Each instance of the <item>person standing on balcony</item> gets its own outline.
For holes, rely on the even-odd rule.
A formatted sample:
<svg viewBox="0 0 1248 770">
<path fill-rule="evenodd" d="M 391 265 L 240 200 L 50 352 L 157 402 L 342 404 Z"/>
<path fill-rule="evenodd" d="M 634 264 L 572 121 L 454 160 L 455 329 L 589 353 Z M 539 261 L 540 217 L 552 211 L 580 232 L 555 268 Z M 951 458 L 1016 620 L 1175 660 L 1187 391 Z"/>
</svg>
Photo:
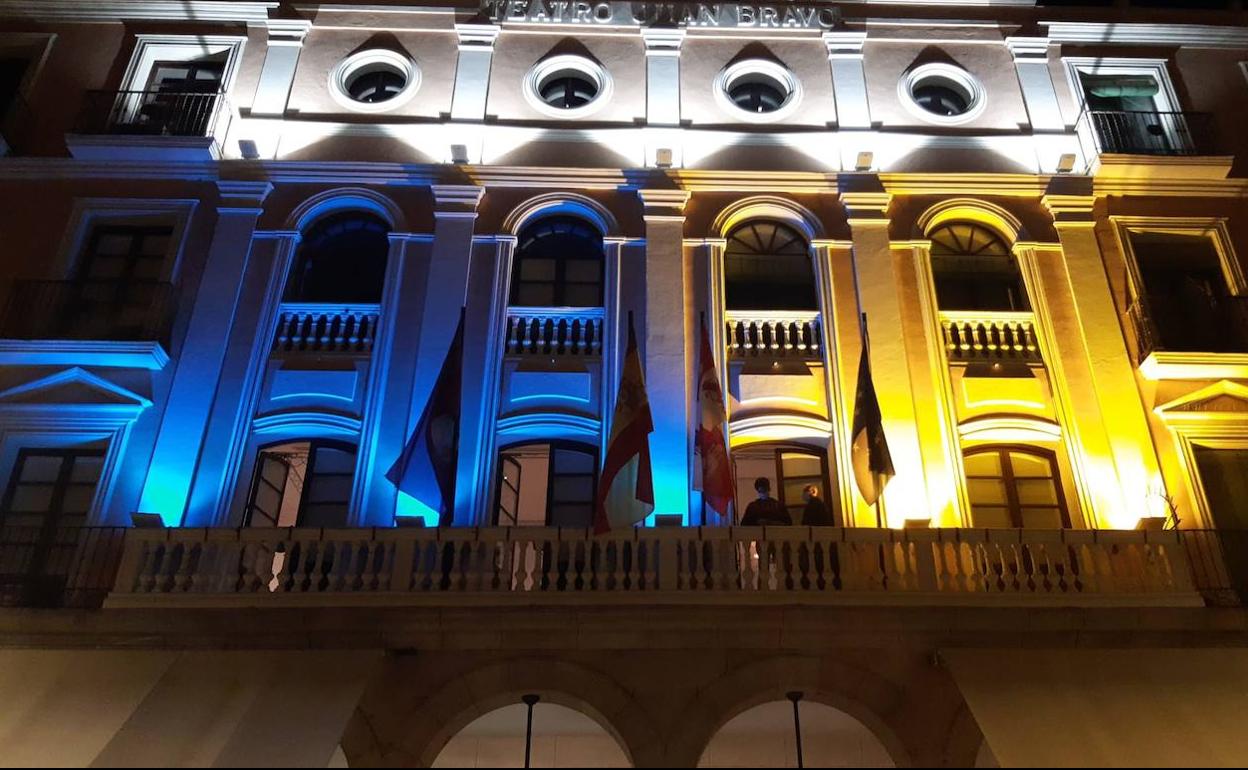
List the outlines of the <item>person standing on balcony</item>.
<svg viewBox="0 0 1248 770">
<path fill-rule="evenodd" d="M 802 498 L 805 504 L 803 511 L 801 523 L 804 526 L 832 526 L 834 522 L 828 508 L 821 498 L 819 488 L 814 484 L 804 486 L 802 493 Z"/>
<path fill-rule="evenodd" d="M 754 488 L 759 498 L 748 505 L 741 521 L 741 526 L 786 525 L 792 525 L 792 520 L 788 512 L 780 502 L 770 496 L 771 486 L 770 480 L 765 477 L 758 477 L 754 484 Z"/>
<path fill-rule="evenodd" d="M 803 588 L 816 587 L 821 590 L 840 590 L 839 560 L 835 544 L 830 541 L 820 545 L 814 544 L 801 546 L 799 565 L 801 571 Z M 819 488 L 814 484 L 804 486 L 802 496 L 805 506 L 803 510 L 801 525 L 805 526 L 820 527 L 829 527 L 834 525 L 833 518 L 827 506 L 821 498 Z M 808 570 L 811 562 L 808 556 L 808 550 L 813 551 L 814 574 L 810 574 Z M 826 550 L 828 559 L 823 556 Z"/>
</svg>

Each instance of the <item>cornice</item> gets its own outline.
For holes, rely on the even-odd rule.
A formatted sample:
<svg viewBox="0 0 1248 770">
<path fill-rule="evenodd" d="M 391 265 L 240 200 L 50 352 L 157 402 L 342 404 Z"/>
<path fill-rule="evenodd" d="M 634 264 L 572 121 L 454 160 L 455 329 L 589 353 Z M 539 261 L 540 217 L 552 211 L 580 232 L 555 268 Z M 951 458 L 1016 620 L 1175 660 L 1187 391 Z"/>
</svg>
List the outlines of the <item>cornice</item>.
<svg viewBox="0 0 1248 770">
<path fill-rule="evenodd" d="M 1180 24 L 1119 23 L 1068 21 L 1041 22 L 1039 26 L 1048 28 L 1048 36 L 1054 43 L 1091 43 L 1133 45 L 1155 45 L 1215 48 L 1248 49 L 1248 27 Z"/>
<path fill-rule="evenodd" d="M 269 21 L 269 12 L 279 6 L 279 2 L 260 2 L 241 0 L 0 0 L 0 18 L 15 18 L 44 21 L 95 22 L 99 21 L 160 20 L 264 24 Z"/>
</svg>

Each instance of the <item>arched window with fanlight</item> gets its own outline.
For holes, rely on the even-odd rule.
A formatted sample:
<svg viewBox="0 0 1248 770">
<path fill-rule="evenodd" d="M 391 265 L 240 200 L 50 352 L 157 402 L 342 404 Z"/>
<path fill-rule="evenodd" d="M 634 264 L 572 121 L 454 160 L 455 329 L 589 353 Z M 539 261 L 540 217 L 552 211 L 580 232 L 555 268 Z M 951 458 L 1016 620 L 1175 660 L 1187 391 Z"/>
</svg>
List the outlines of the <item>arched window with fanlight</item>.
<svg viewBox="0 0 1248 770">
<path fill-rule="evenodd" d="M 384 284 L 389 244 L 389 225 L 377 216 L 363 211 L 344 211 L 325 216 L 311 224 L 302 235 L 287 284 L 284 300 L 288 302 L 309 303 L 379 303 Z"/>
<path fill-rule="evenodd" d="M 746 223 L 731 231 L 726 240 L 724 255 L 725 302 L 728 310 L 785 310 L 808 311 L 818 310 L 816 285 L 809 245 L 805 237 L 794 228 L 776 221 L 760 220 Z"/>
<path fill-rule="evenodd" d="M 945 311 L 1025 312 L 1031 309 L 1022 273 L 1008 243 L 996 232 L 979 224 L 968 222 L 952 222 L 938 227 L 927 235 L 931 241 L 931 265 L 939 309 Z"/>
<path fill-rule="evenodd" d="M 1071 520 L 1062 489 L 1056 456 L 1053 452 L 1033 447 L 1007 446 L 986 446 L 967 450 L 964 454 L 964 465 L 973 526 L 979 528 L 1022 528 L 1051 529 L 1070 528 Z"/>
<path fill-rule="evenodd" d="M 604 266 L 602 233 L 583 220 L 570 216 L 553 216 L 538 220 L 524 228 L 519 234 L 513 262 L 510 303 L 515 306 L 538 307 L 600 307 L 603 301 Z"/>
</svg>

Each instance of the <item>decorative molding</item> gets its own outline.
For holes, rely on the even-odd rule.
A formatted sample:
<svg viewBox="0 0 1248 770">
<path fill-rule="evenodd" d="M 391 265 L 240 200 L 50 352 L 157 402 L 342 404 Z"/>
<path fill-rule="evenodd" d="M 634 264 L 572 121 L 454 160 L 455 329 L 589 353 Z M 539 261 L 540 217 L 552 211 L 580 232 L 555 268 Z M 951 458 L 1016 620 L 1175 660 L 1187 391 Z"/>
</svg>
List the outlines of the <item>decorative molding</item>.
<svg viewBox="0 0 1248 770">
<path fill-rule="evenodd" d="M 493 24 L 467 23 L 455 23 L 454 29 L 458 37 L 460 49 L 479 50 L 484 48 L 492 49 L 501 33 L 501 27 Z"/>
<path fill-rule="evenodd" d="M 16 400 L 48 393 L 55 389 L 66 385 L 77 384 L 108 399 L 107 403 L 85 402 L 90 407 L 123 407 L 140 411 L 152 405 L 151 400 L 76 366 L 57 373 L 0 391 L 0 408 L 5 409 L 55 405 L 62 405 L 67 402 L 51 401 L 47 402 Z"/>
<path fill-rule="evenodd" d="M 1056 43 L 1099 43 L 1121 45 L 1154 45 L 1241 49 L 1248 48 L 1248 28 L 1236 26 L 1220 26 L 1206 25 L 1060 21 L 1050 22 L 1040 21 L 1039 25 L 1048 29 L 1049 38 Z"/>
<path fill-rule="evenodd" d="M 287 218 L 287 226 L 291 231 L 301 232 L 317 219 L 334 212 L 355 209 L 366 211 L 378 216 L 387 222 L 392 231 L 405 231 L 407 226 L 402 209 L 389 197 L 369 188 L 354 186 L 350 187 L 339 187 L 317 193 L 300 203 Z"/>
<path fill-rule="evenodd" d="M 217 180 L 217 186 L 221 204 L 219 208 L 259 209 L 275 187 L 269 181 Z"/>
<path fill-rule="evenodd" d="M 689 190 L 669 189 L 638 189 L 637 193 L 642 202 L 644 211 L 644 219 L 684 219 L 684 210 L 691 196 Z"/>
<path fill-rule="evenodd" d="M 772 195 L 759 195 L 736 200 L 724 208 L 716 217 L 711 226 L 710 231 L 721 244 L 730 232 L 746 221 L 754 219 L 773 219 L 782 221 L 795 227 L 805 235 L 807 241 L 812 244 L 824 238 L 825 229 L 818 216 L 807 208 L 789 199 Z"/>
<path fill-rule="evenodd" d="M 593 439 L 597 442 L 600 437 L 601 423 L 598 419 L 579 415 L 553 412 L 531 414 L 520 414 L 498 419 L 497 427 L 498 444 L 501 446 L 506 438 L 548 438 L 567 435 Z"/>
<path fill-rule="evenodd" d="M 1164 420 L 1168 421 L 1171 416 L 1181 414 L 1204 414 L 1231 413 L 1248 417 L 1248 387 L 1225 379 L 1194 391 L 1154 408 L 1154 412 Z"/>
<path fill-rule="evenodd" d="M 827 420 L 802 415 L 774 413 L 730 419 L 729 426 L 731 448 L 767 441 L 811 439 L 825 441 L 832 436 L 833 425 Z"/>
<path fill-rule="evenodd" d="M 1196 380 L 1220 378 L 1248 379 L 1248 354 L 1240 353 L 1210 353 L 1166 352 L 1154 351 L 1140 365 L 1140 372 L 1148 381 L 1175 380 Z"/>
<path fill-rule="evenodd" d="M 864 46 L 867 39 L 867 33 L 863 32 L 839 31 L 830 31 L 822 33 L 821 37 L 826 47 L 829 59 L 862 59 Z"/>
<path fill-rule="evenodd" d="M 278 8 L 280 3 L 237 0 L 110 0 L 106 2 L 85 2 L 81 0 L 0 0 L 0 18 L 13 18 L 42 21 L 122 21 L 133 20 L 219 22 L 249 24 L 265 24 L 269 22 L 269 12 Z"/>
<path fill-rule="evenodd" d="M 644 43 L 647 56 L 679 56 L 681 46 L 688 32 L 685 28 L 671 27 L 649 27 L 641 29 L 641 35 Z"/>
<path fill-rule="evenodd" d="M 1093 225 L 1093 211 L 1097 198 L 1092 195 L 1080 195 L 1048 194 L 1041 197 L 1041 202 L 1050 213 L 1054 220 L 1055 225 Z"/>
<path fill-rule="evenodd" d="M 20 340 L 2 339 L 0 343 L 0 366 L 60 366 L 64 365 L 102 367 L 131 368 L 160 372 L 171 360 L 163 346 L 157 342 L 84 341 L 51 339 L 45 340 Z"/>
<path fill-rule="evenodd" d="M 441 185 L 435 184 L 430 186 L 435 206 L 435 217 L 466 217 L 475 218 L 477 214 L 477 208 L 482 200 L 485 193 L 485 187 L 473 185 Z"/>
<path fill-rule="evenodd" d="M 312 26 L 310 21 L 298 19 L 267 19 L 266 24 L 268 35 L 268 45 L 302 46 L 305 39 Z"/>
<path fill-rule="evenodd" d="M 618 237 L 621 231 L 618 222 L 612 213 L 603 205 L 590 197 L 574 193 L 551 192 L 531 197 L 517 205 L 507 216 L 503 222 L 502 229 L 514 237 L 523 227 L 536 218 L 556 214 L 569 214 L 586 220 L 595 226 L 604 237 Z"/>
<path fill-rule="evenodd" d="M 1005 38 L 1005 43 L 1008 49 L 1013 56 L 1016 63 L 1023 62 L 1047 61 L 1049 48 L 1053 44 L 1049 37 L 1034 37 L 1012 36 Z"/>
<path fill-rule="evenodd" d="M 1054 422 L 1034 417 L 1010 415 L 995 415 L 967 420 L 957 426 L 958 436 L 964 441 L 999 441 L 1008 436 L 1010 441 L 1019 441 L 1025 436 L 1031 441 L 1053 442 L 1062 440 L 1062 430 L 1060 425 Z"/>
<path fill-rule="evenodd" d="M 258 436 L 267 436 L 284 432 L 318 430 L 324 433 L 342 436 L 358 436 L 362 425 L 360 418 L 351 416 L 319 411 L 299 411 L 274 413 L 255 418 L 252 422 L 253 433 Z"/>
</svg>

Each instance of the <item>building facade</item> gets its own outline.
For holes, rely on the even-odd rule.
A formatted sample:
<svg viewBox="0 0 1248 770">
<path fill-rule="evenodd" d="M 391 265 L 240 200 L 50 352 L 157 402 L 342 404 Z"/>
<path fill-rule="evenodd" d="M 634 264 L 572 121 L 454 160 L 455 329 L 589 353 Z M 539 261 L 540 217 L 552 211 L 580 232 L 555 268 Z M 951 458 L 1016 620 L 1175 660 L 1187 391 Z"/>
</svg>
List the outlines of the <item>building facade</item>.
<svg viewBox="0 0 1248 770">
<path fill-rule="evenodd" d="M 0 718 L 0 764 L 495 766 L 522 761 L 524 694 L 535 694 L 537 765 L 766 766 L 797 762 L 791 716 L 801 709 L 810 765 L 1245 764 L 1248 744 L 1233 719 L 1248 702 L 1248 618 L 1240 607 L 1248 557 L 1248 133 L 1248 14 L 1241 3 L 872 0 L 765 4 L 469 0 L 434 4 L 116 0 L 0 0 L 0 291 L 8 297 L 0 330 L 0 690 L 14 707 Z M 592 513 L 630 327 L 635 330 L 651 406 L 655 511 L 640 528 L 593 536 Z M 727 401 L 726 437 L 742 509 L 764 477 L 795 525 L 742 528 L 704 506 L 694 448 L 702 334 Z M 454 497 L 400 493 L 387 476 L 429 402 L 463 313 Z M 852 424 L 866 341 L 895 474 L 872 506 L 854 484 Z M 825 500 L 832 527 L 804 521 L 809 486 Z"/>
</svg>

